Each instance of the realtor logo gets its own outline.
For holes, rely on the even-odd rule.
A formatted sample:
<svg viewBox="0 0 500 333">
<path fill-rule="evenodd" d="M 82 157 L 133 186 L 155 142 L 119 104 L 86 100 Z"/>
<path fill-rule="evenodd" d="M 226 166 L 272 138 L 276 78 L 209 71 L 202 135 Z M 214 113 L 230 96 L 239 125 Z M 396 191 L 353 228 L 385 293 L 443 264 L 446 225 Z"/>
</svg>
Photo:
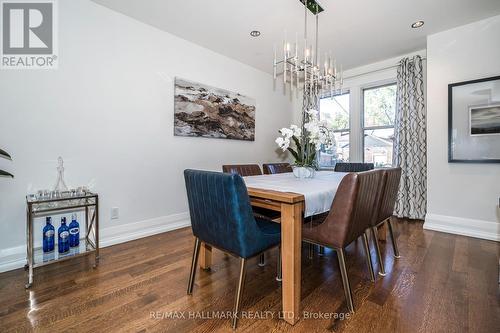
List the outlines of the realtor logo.
<svg viewBox="0 0 500 333">
<path fill-rule="evenodd" d="M 51 0 L 26 2 L 11 0 L 6 0 L 1 2 L 2 29 L 1 37 L 2 37 L 1 69 L 43 69 L 57 68 L 56 41 L 56 28 L 55 1 Z"/>
</svg>

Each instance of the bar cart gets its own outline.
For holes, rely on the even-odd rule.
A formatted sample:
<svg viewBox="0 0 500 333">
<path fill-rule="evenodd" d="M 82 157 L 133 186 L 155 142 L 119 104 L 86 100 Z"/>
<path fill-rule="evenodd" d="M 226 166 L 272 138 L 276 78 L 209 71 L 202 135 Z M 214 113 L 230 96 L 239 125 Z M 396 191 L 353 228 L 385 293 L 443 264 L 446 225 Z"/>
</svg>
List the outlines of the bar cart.
<svg viewBox="0 0 500 333">
<path fill-rule="evenodd" d="M 95 254 L 94 268 L 99 264 L 99 225 L 98 194 L 87 191 L 75 192 L 77 191 L 66 191 L 64 192 L 51 193 L 45 196 L 37 195 L 29 195 L 26 197 L 27 209 L 27 225 L 26 229 L 27 243 L 27 263 L 25 267 L 28 271 L 28 282 L 25 288 L 29 288 L 33 285 L 34 268 L 86 255 Z M 57 248 L 50 253 L 44 253 L 41 247 L 34 247 L 34 218 L 41 217 L 53 214 L 60 214 L 85 211 L 85 225 L 84 238 L 81 238 L 78 247 L 72 248 L 68 253 L 58 253 Z"/>
</svg>

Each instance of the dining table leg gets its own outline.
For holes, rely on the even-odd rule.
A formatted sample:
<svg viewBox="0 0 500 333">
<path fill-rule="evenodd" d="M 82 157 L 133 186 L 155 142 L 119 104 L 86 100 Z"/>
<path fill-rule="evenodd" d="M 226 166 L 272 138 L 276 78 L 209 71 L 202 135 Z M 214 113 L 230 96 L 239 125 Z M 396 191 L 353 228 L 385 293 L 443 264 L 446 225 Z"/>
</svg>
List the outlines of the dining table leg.
<svg viewBox="0 0 500 333">
<path fill-rule="evenodd" d="M 299 319 L 301 295 L 301 268 L 302 216 L 302 208 L 303 202 L 292 204 L 282 203 L 281 208 L 281 230 L 282 238 L 281 243 L 282 265 L 282 291 L 283 319 L 290 324 L 294 325 Z"/>
<path fill-rule="evenodd" d="M 212 261 L 212 247 L 206 244 L 207 243 L 202 243 L 200 250 L 199 257 L 198 259 L 200 268 L 201 268 L 205 270 L 211 269 L 210 268 Z"/>
</svg>

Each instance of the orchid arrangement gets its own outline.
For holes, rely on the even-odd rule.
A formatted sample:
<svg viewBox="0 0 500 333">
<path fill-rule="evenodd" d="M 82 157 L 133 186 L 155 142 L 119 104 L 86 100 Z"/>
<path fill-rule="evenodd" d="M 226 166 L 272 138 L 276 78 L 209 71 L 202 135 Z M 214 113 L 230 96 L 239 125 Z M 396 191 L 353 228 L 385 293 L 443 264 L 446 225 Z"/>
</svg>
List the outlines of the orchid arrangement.
<svg viewBox="0 0 500 333">
<path fill-rule="evenodd" d="M 316 156 L 322 145 L 327 149 L 331 148 L 335 143 L 334 133 L 328 126 L 326 122 L 319 120 L 319 111 L 310 109 L 312 110 L 306 110 L 303 119 L 302 129 L 296 125 L 292 125 L 288 128 L 283 128 L 279 131 L 281 135 L 275 141 L 280 148 L 284 151 L 288 150 L 295 159 L 295 166 L 317 168 L 317 161 Z M 293 141 L 295 148 L 290 147 Z"/>
</svg>

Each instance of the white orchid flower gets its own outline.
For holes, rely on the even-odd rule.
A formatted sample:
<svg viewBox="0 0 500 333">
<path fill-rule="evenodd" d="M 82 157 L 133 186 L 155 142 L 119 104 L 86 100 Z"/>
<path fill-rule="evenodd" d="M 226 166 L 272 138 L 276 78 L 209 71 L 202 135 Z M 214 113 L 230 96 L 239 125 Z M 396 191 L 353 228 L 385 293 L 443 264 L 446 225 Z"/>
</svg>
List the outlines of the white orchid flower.
<svg viewBox="0 0 500 333">
<path fill-rule="evenodd" d="M 291 138 L 294 135 L 293 130 L 292 130 L 288 128 L 282 128 L 281 131 L 280 131 L 283 136 L 287 138 Z"/>
<path fill-rule="evenodd" d="M 291 125 L 290 128 L 293 132 L 293 135 L 297 137 L 300 137 L 301 135 L 301 128 L 300 128 L 296 125 Z"/>
</svg>

